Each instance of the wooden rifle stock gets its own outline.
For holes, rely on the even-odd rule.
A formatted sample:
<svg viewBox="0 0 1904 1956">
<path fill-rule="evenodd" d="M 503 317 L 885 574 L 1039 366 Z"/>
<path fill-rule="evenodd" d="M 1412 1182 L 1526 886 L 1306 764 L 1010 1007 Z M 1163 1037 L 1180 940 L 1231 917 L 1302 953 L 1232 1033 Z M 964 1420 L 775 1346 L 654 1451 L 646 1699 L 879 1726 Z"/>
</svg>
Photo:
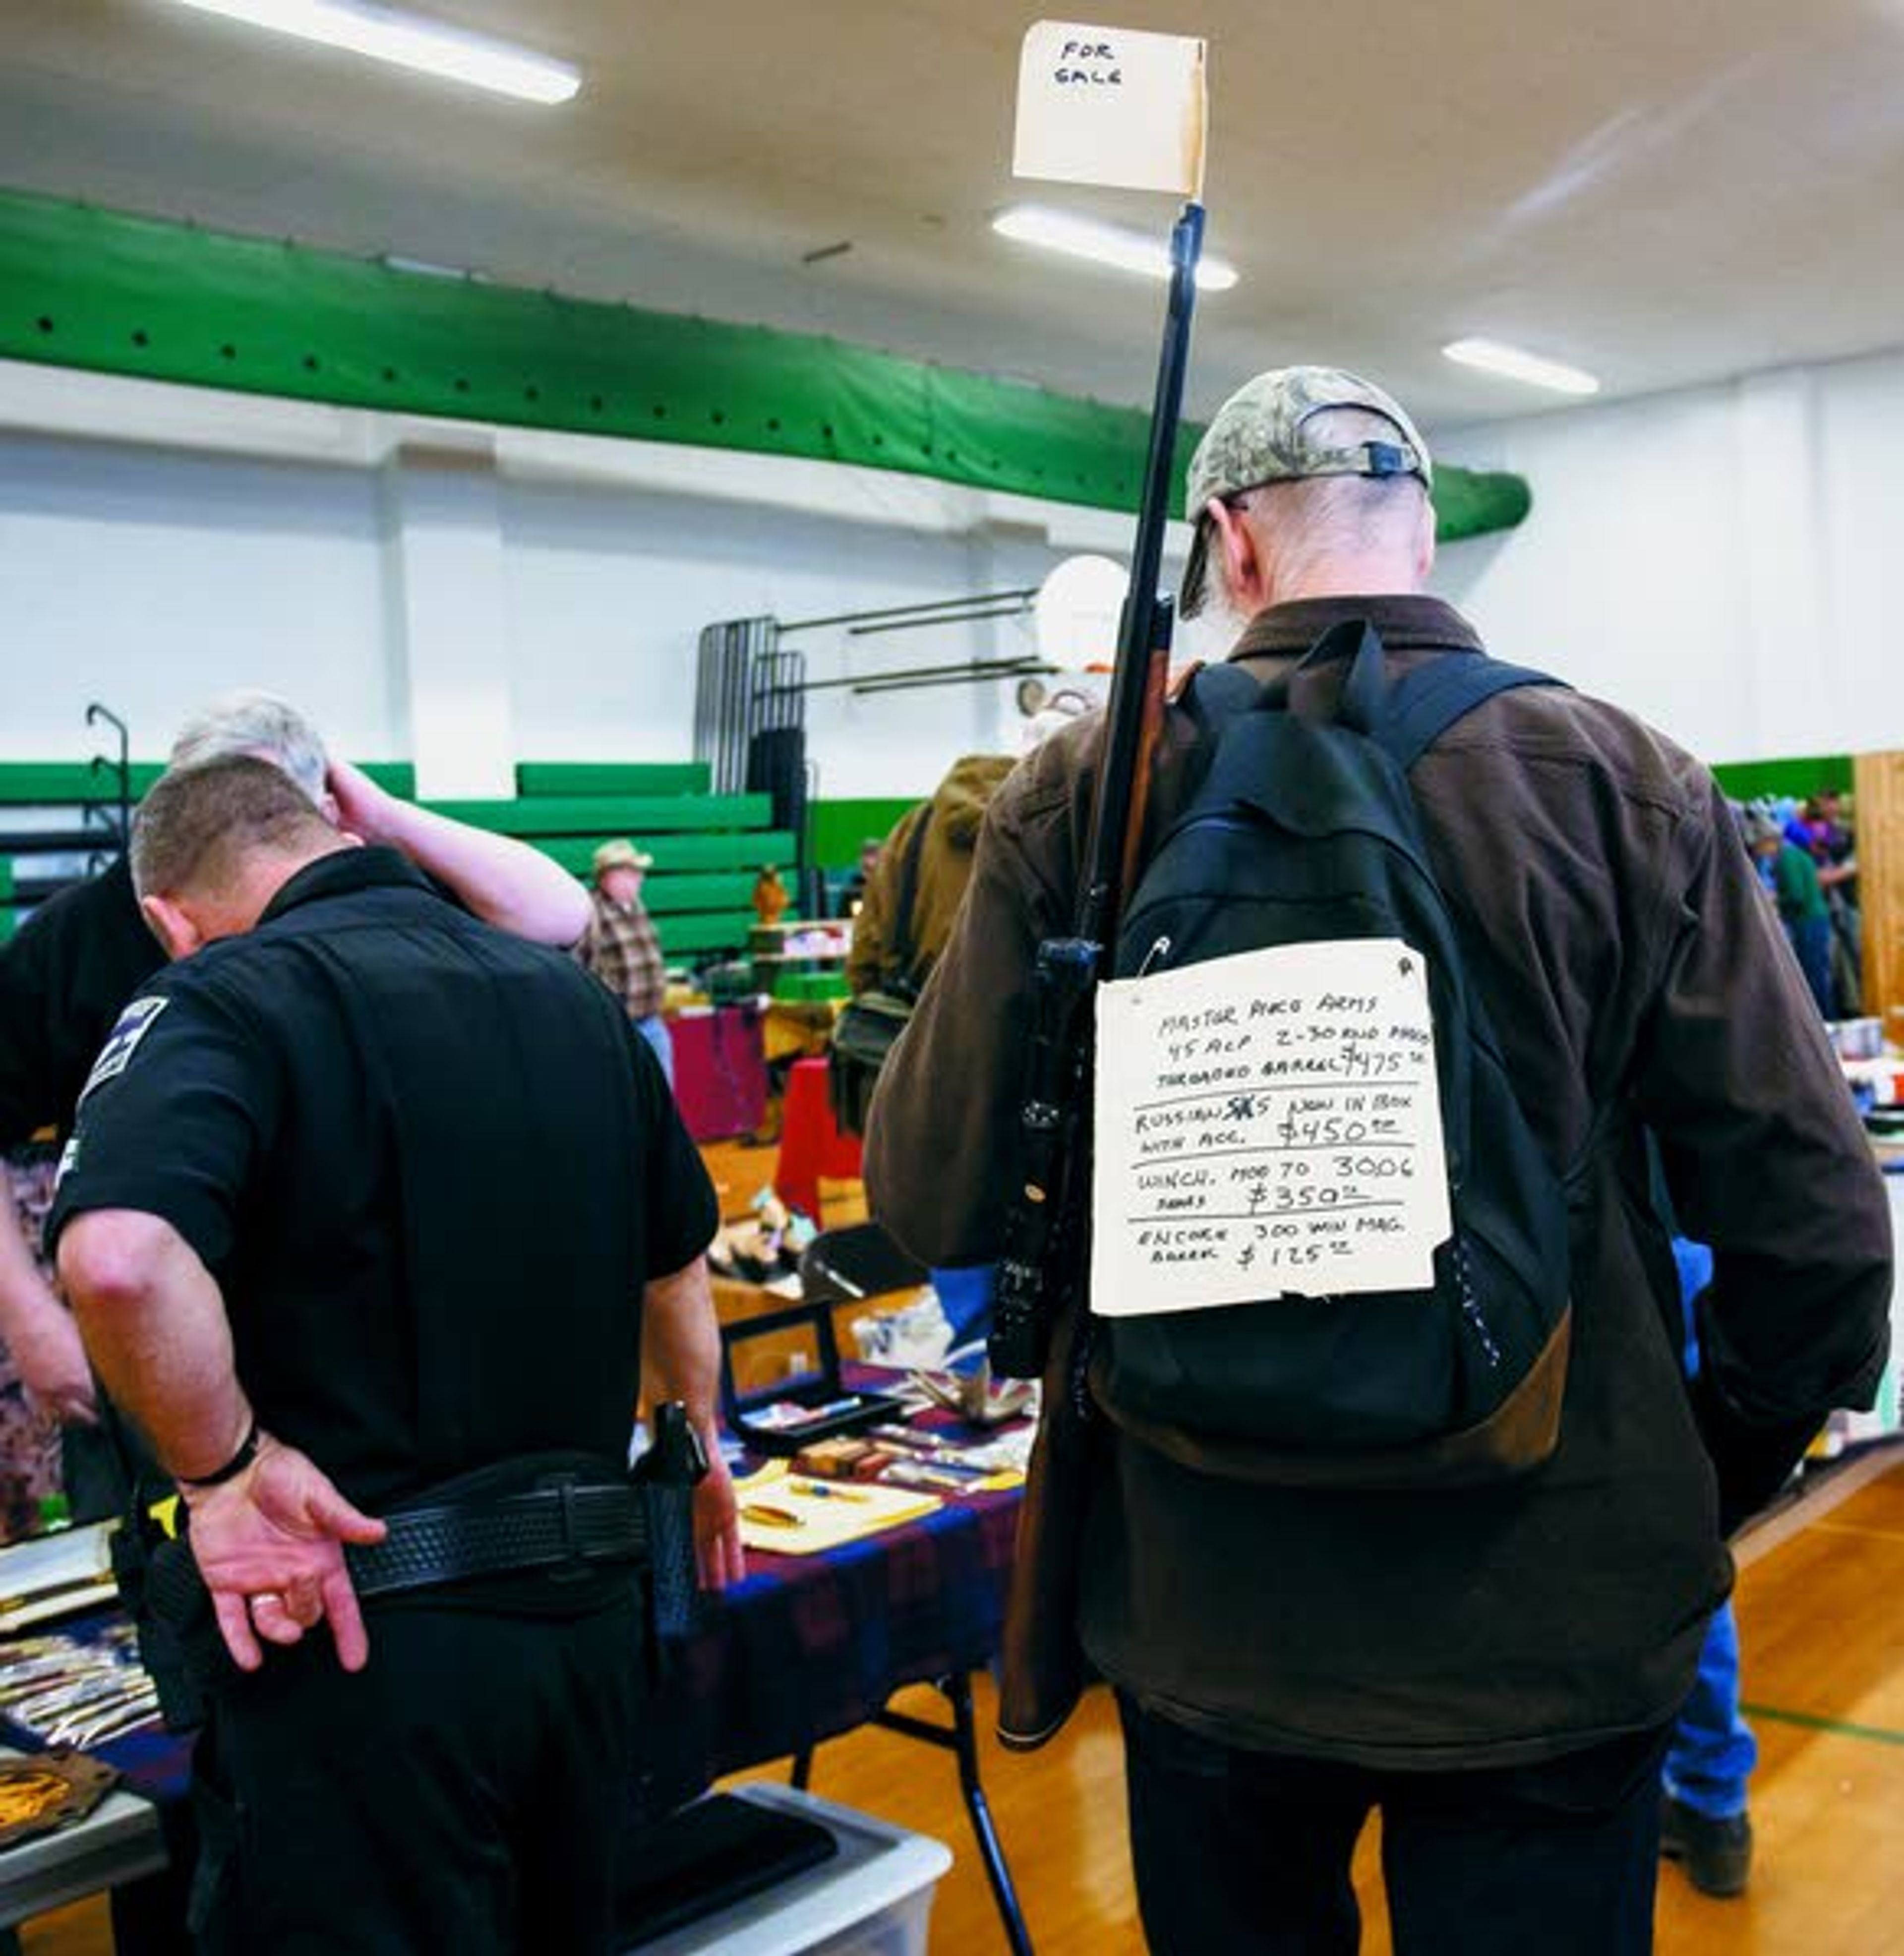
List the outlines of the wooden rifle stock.
<svg viewBox="0 0 1904 1956">
<path fill-rule="evenodd" d="M 1029 1750 L 1053 1737 L 1069 1717 L 1087 1680 L 1075 1626 L 1083 1525 L 1101 1440 L 1085 1377 L 1090 1344 L 1088 1112 L 1094 992 L 1113 954 L 1121 904 L 1137 872 L 1152 751 L 1162 717 L 1173 617 L 1173 602 L 1157 589 L 1204 221 L 1201 207 L 1187 203 L 1173 230 L 1171 285 L 1129 592 L 1124 605 L 1073 935 L 1040 945 L 1035 977 L 1033 1046 L 1020 1121 L 1021 1182 L 1009 1216 L 990 1352 L 994 1370 L 1043 1380 L 1040 1424 L 1028 1475 L 1003 1641 L 999 1735 L 1007 1747 Z"/>
</svg>

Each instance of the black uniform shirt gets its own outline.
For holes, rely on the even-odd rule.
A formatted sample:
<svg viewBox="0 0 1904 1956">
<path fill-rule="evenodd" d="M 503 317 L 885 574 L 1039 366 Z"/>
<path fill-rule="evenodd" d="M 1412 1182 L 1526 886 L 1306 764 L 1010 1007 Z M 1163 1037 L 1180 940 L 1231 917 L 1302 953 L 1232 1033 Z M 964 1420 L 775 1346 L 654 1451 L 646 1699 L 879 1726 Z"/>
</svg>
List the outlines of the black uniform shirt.
<svg viewBox="0 0 1904 1956">
<path fill-rule="evenodd" d="M 99 878 L 60 893 L 39 907 L 0 957 L 0 1151 L 15 1147 L 44 1127 L 67 1128 L 89 1068 L 129 999 L 163 967 L 165 955 L 141 916 L 123 857 Z"/>
<path fill-rule="evenodd" d="M 193 1246 L 223 1291 L 240 1377 L 265 1428 L 310 1453 L 351 1498 L 376 1510 L 444 1479 L 525 1453 L 572 1449 L 624 1456 L 637 1392 L 641 1288 L 699 1256 L 718 1221 L 712 1189 L 649 1049 L 599 985 L 564 956 L 497 932 L 453 907 L 394 852 L 368 848 L 328 855 L 291 879 L 251 934 L 214 945 L 166 971 L 125 1012 L 83 1094 L 48 1229 L 49 1242 L 80 1212 L 123 1207 L 163 1216 Z"/>
</svg>

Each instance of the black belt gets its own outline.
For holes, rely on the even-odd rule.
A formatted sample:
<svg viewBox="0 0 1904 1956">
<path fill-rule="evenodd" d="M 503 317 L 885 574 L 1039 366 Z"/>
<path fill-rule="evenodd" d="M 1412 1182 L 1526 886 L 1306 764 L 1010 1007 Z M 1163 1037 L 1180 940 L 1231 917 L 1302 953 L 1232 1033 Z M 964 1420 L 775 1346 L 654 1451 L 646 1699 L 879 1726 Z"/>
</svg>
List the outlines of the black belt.
<svg viewBox="0 0 1904 1956">
<path fill-rule="evenodd" d="M 607 1563 L 641 1563 L 648 1558 L 649 1535 L 643 1491 L 628 1484 L 579 1485 L 565 1482 L 528 1493 L 458 1505 L 420 1508 L 388 1515 L 387 1537 L 378 1544 L 346 1546 L 345 1554 L 355 1589 L 365 1597 L 433 1587 L 482 1576 Z"/>
</svg>

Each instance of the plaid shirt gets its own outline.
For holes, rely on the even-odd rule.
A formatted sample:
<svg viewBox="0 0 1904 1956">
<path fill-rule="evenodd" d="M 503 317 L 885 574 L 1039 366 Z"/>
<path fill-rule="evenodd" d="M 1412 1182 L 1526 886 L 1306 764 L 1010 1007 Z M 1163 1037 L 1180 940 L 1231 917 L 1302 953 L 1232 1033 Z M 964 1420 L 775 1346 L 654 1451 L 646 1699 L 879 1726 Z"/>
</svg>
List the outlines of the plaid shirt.
<svg viewBox="0 0 1904 1956">
<path fill-rule="evenodd" d="M 652 922 L 639 901 L 627 908 L 614 903 L 598 890 L 591 893 L 592 914 L 589 927 L 576 950 L 579 961 L 616 995 L 632 1020 L 642 1020 L 657 1015 L 662 1008 L 665 989 L 665 967 L 661 948 Z"/>
</svg>

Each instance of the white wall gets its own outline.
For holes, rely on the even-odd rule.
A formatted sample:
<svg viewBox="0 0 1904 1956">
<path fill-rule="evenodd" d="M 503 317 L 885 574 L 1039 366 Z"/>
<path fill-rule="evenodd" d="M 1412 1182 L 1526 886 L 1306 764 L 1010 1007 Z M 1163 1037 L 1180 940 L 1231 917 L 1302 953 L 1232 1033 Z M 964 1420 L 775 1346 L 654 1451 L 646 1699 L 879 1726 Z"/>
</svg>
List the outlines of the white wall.
<svg viewBox="0 0 1904 1956">
<path fill-rule="evenodd" d="M 1523 473 L 1533 486 L 1533 511 L 1518 530 L 1444 550 L 1435 581 L 1504 657 L 1551 668 L 1584 689 L 1631 707 L 1709 761 L 1741 760 L 1904 746 L 1904 699 L 1888 582 L 1904 534 L 1904 351 L 1843 363 L 1754 376 L 1722 386 L 1540 416 L 1441 437 L 1438 457 Z"/>
<path fill-rule="evenodd" d="M 366 758 L 416 757 L 456 792 L 429 730 L 478 728 L 484 750 L 466 769 L 491 781 L 505 757 L 680 759 L 691 752 L 696 637 L 709 621 L 767 612 L 788 620 L 1037 583 L 1063 554 L 1128 548 L 1130 519 L 826 465 L 381 416 L 0 364 L 0 757 L 82 758 L 93 749 L 83 710 L 100 698 L 132 720 L 138 752 L 156 755 L 184 712 L 225 686 L 262 684 L 305 704 L 341 749 Z M 1863 360 L 1437 436 L 1444 458 L 1525 474 L 1535 507 L 1522 528 L 1445 550 L 1438 580 L 1504 655 L 1542 664 L 1636 709 L 1712 760 L 1904 746 L 1904 708 L 1883 588 L 1904 525 L 1904 350 Z M 810 697 L 810 748 L 823 796 L 906 795 L 927 787 L 960 752 L 1015 747 L 1019 722 L 1006 684 L 870 696 L 823 691 Z M 883 636 L 816 631 L 800 639 L 813 680 L 1006 655 L 1029 643 L 1022 620 Z M 483 576 L 437 576 L 435 602 L 418 602 L 418 580 L 440 557 L 440 493 L 418 475 L 447 468 L 458 481 L 459 548 Z M 1204 633 L 1186 647 L 1205 657 L 1220 650 Z"/>
<path fill-rule="evenodd" d="M 0 427 L 0 759 L 84 759 L 94 748 L 82 717 L 90 701 L 102 700 L 131 723 L 139 753 L 159 754 L 186 710 L 215 692 L 248 683 L 276 686 L 305 705 L 345 752 L 374 759 L 399 752 L 385 651 L 381 538 L 374 478 L 362 473 L 304 465 L 13 434 Z"/>
<path fill-rule="evenodd" d="M 0 363 L 0 758 L 81 758 L 93 748 L 81 716 L 98 697 L 131 721 L 137 753 L 159 754 L 178 719 L 212 692 L 241 683 L 279 691 L 308 708 L 340 750 L 362 758 L 415 758 L 425 793 L 506 792 L 497 758 L 683 759 L 691 754 L 698 634 L 712 621 L 768 614 L 789 620 L 1034 585 L 1071 551 L 1122 547 L 1130 520 L 857 469 L 305 407 Z M 1015 750 L 1020 722 L 1009 685 L 994 682 L 861 698 L 839 689 L 810 696 L 810 750 L 823 796 L 909 795 L 930 786 L 960 752 Z M 856 639 L 838 627 L 799 636 L 813 680 L 999 657 L 1030 648 L 1028 620 L 1010 619 Z"/>
</svg>

